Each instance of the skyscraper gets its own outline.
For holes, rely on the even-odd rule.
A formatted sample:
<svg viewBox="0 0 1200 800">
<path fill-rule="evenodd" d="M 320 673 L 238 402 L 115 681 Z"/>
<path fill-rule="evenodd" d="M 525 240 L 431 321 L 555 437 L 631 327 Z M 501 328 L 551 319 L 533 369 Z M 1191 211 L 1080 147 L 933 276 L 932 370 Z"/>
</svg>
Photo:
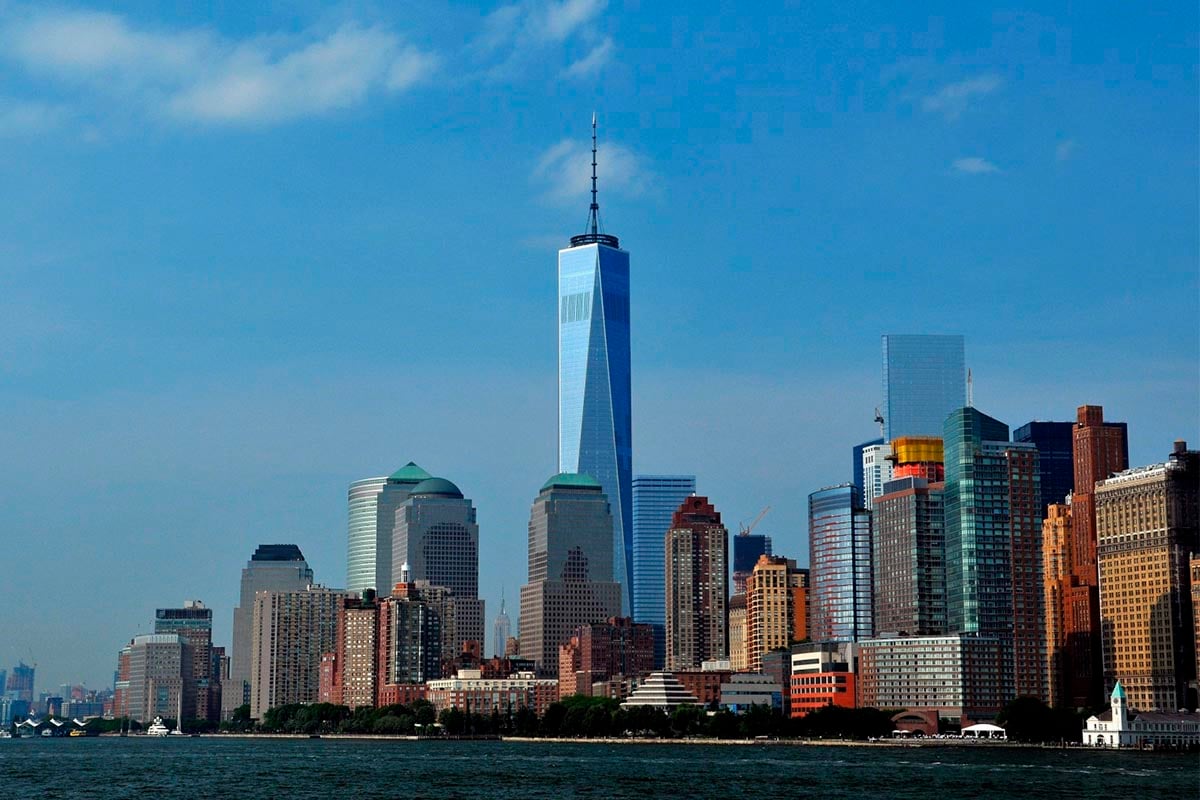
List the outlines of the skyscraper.
<svg viewBox="0 0 1200 800">
<path fill-rule="evenodd" d="M 191 717 L 195 704 L 192 659 L 192 648 L 182 636 L 173 633 L 139 635 L 134 638 L 129 649 L 129 675 L 126 704 L 127 716 L 141 723 L 146 723 L 157 717 L 179 720 Z"/>
<path fill-rule="evenodd" d="M 810 555 L 809 636 L 815 642 L 847 641 L 851 642 L 870 637 L 872 633 L 871 513 L 863 508 L 858 488 L 850 483 L 822 489 L 809 495 L 809 551 Z"/>
<path fill-rule="evenodd" d="M 671 670 L 696 670 L 707 660 L 725 659 L 728 655 L 727 613 L 728 593 L 728 532 L 721 522 L 721 516 L 705 496 L 693 496 L 684 500 L 673 516 L 671 526 L 665 535 L 667 668 Z"/>
<path fill-rule="evenodd" d="M 746 581 L 755 567 L 760 557 L 764 555 L 773 555 L 771 537 L 764 534 L 740 533 L 732 538 L 733 548 L 733 579 L 732 590 L 733 594 L 744 594 L 746 590 Z"/>
<path fill-rule="evenodd" d="M 410 580 L 447 588 L 453 593 L 458 647 L 465 641 L 476 641 L 481 647 L 484 639 L 484 605 L 478 594 L 478 549 L 479 535 L 475 508 L 456 485 L 444 478 L 433 478 L 417 483 L 396 510 L 392 557 L 392 576 L 401 575 L 403 565 L 408 565 Z"/>
<path fill-rule="evenodd" d="M 573 631 L 580 626 L 620 616 L 621 586 L 613 581 L 612 522 L 609 502 L 597 481 L 586 475 L 560 473 L 546 481 L 532 505 L 529 526 L 528 551 L 528 583 L 521 587 L 520 644 L 522 657 L 533 660 L 540 672 L 557 676 L 559 647 L 568 641 Z"/>
<path fill-rule="evenodd" d="M 1104 693 L 1101 647 L 1100 608 L 1094 497 L 1097 483 L 1128 467 L 1126 423 L 1104 422 L 1102 407 L 1082 406 L 1077 409 L 1077 423 L 1053 423 L 1067 426 L 1071 443 L 1068 475 L 1073 479 L 1074 489 L 1069 505 L 1049 508 L 1044 525 L 1044 565 L 1054 571 L 1054 582 L 1045 576 L 1047 651 L 1051 699 L 1057 704 L 1078 708 L 1094 707 L 1102 701 Z"/>
<path fill-rule="evenodd" d="M 493 630 L 493 646 L 492 651 L 494 656 L 504 656 L 506 644 L 511 635 L 512 630 L 510 616 L 506 613 L 505 600 L 502 592 L 501 604 L 499 612 L 494 621 Z"/>
<path fill-rule="evenodd" d="M 781 556 L 761 555 L 747 580 L 745 597 L 746 611 L 745 635 L 746 667 L 750 672 L 761 672 L 766 653 L 790 647 L 795 631 L 795 609 L 794 596 L 789 578 L 792 573 L 797 572 L 795 562 Z"/>
<path fill-rule="evenodd" d="M 313 582 L 313 574 L 299 548 L 293 544 L 260 544 L 242 572 L 239 605 L 234 609 L 233 626 L 233 642 L 229 668 L 229 680 L 222 685 L 222 715 L 228 718 L 238 706 L 250 703 L 252 630 L 255 595 L 260 591 L 295 591 L 304 589 Z"/>
<path fill-rule="evenodd" d="M 34 697 L 35 673 L 35 667 L 26 665 L 23 661 L 19 663 L 11 669 L 6 682 L 6 692 L 11 693 L 19 700 L 32 704 Z"/>
<path fill-rule="evenodd" d="M 191 649 L 192 685 L 190 694 L 194 699 L 194 708 L 185 709 L 185 716 L 203 720 L 216 720 L 220 719 L 221 699 L 220 675 L 214 671 L 212 639 L 212 611 L 199 601 L 186 600 L 182 608 L 161 608 L 156 610 L 155 634 L 177 634 L 187 642 Z"/>
<path fill-rule="evenodd" d="M 1045 518 L 1050 504 L 1062 504 L 1074 488 L 1073 439 L 1074 424 L 1069 422 L 1031 421 L 1013 431 L 1012 438 L 1014 442 L 1033 443 L 1039 452 L 1040 476 L 1043 502 L 1041 516 Z"/>
<path fill-rule="evenodd" d="M 655 632 L 655 668 L 661 668 L 665 659 L 665 635 L 664 540 L 674 513 L 685 499 L 696 492 L 696 479 L 694 475 L 638 475 L 633 478 L 633 591 L 632 616 L 636 621 L 652 625 Z"/>
<path fill-rule="evenodd" d="M 411 461 L 389 476 L 364 479 L 351 483 L 348 494 L 348 537 L 347 590 L 360 593 L 370 588 L 384 595 L 390 593 L 393 582 L 392 565 L 393 533 L 396 522 L 395 511 L 405 500 L 413 487 L 433 476 Z"/>
<path fill-rule="evenodd" d="M 862 495 L 864 507 L 868 510 L 872 510 L 875 498 L 882 494 L 884 484 L 892 478 L 893 465 L 891 461 L 892 449 L 890 444 L 879 444 L 864 447 L 862 456 L 863 460 L 862 470 L 863 490 Z"/>
<path fill-rule="evenodd" d="M 865 478 L 863 471 L 863 453 L 866 448 L 886 443 L 883 438 L 877 438 L 857 445 L 852 448 L 852 470 L 853 478 L 852 483 L 859 488 L 861 493 L 864 489 Z"/>
<path fill-rule="evenodd" d="M 558 252 L 559 431 L 559 472 L 594 476 L 609 500 L 613 522 L 614 577 L 623 587 L 623 609 L 632 609 L 632 448 L 630 354 L 629 253 L 620 249 L 618 237 L 601 231 L 596 189 L 596 154 L 595 119 L 593 115 L 592 201 L 587 232 L 571 237 L 569 247 Z"/>
<path fill-rule="evenodd" d="M 1189 586 L 1190 554 L 1200 552 L 1200 451 L 1188 450 L 1185 442 L 1177 441 L 1166 462 L 1120 472 L 1096 486 L 1094 498 L 1099 562 L 1101 628 L 1103 632 L 1103 669 L 1106 688 L 1118 681 L 1126 690 L 1129 707 L 1143 712 L 1166 711 L 1195 706 L 1196 696 L 1188 697 L 1189 684 L 1196 680 L 1197 646 Z"/>
<path fill-rule="evenodd" d="M 1046 699 L 1045 666 L 1043 559 L 1040 478 L 1036 445 L 1008 441 L 1008 426 L 968 406 L 949 414 L 944 426 L 945 466 L 945 523 L 948 624 L 952 633 L 980 633 L 998 635 L 1011 644 L 1013 682 L 1016 693 Z"/>
<path fill-rule="evenodd" d="M 302 590 L 280 591 L 270 590 L 256 592 L 252 607 L 250 683 L 250 709 L 252 718 L 261 720 L 268 709 L 289 704 L 318 702 L 322 656 L 337 650 L 337 621 L 347 592 L 311 585 Z"/>
<path fill-rule="evenodd" d="M 904 435 L 942 436 L 943 421 L 950 413 L 966 404 L 964 338 L 960 335 L 891 335 L 882 336 L 885 441 Z"/>
<path fill-rule="evenodd" d="M 877 498 L 872 516 L 873 532 L 873 594 L 875 635 L 935 636 L 947 633 L 943 483 L 932 483 L 921 477 L 896 478 L 884 485 L 884 494 Z"/>
</svg>

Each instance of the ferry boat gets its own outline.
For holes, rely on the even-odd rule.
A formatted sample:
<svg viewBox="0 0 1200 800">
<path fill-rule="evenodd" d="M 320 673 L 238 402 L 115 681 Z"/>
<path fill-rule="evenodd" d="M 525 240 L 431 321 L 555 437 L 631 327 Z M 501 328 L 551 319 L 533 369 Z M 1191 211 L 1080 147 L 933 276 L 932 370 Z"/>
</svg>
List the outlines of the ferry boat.
<svg viewBox="0 0 1200 800">
<path fill-rule="evenodd" d="M 155 717 L 152 723 L 146 730 L 146 735 L 153 736 L 167 736 L 170 732 L 169 728 L 164 724 L 161 717 Z"/>
</svg>

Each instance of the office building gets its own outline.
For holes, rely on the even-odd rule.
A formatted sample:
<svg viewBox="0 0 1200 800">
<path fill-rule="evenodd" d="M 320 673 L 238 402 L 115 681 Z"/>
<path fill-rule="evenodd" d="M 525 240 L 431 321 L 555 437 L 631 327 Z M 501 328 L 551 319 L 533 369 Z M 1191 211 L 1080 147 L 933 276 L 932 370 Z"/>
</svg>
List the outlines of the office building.
<svg viewBox="0 0 1200 800">
<path fill-rule="evenodd" d="M 528 583 L 521 587 L 520 642 L 522 657 L 533 660 L 539 672 L 557 676 L 559 648 L 579 626 L 620 616 L 622 586 L 614 581 L 614 556 L 611 544 L 611 506 L 598 481 L 587 475 L 560 473 L 545 482 L 533 504 L 528 529 Z"/>
<path fill-rule="evenodd" d="M 849 483 L 822 489 L 809 495 L 809 533 L 810 577 L 808 621 L 809 637 L 816 642 L 852 641 L 870 637 L 872 630 L 871 514 L 862 507 L 858 488 Z"/>
<path fill-rule="evenodd" d="M 850 644 L 807 643 L 794 646 L 790 654 L 789 715 L 794 718 L 801 718 L 814 711 L 830 706 L 845 708 L 857 708 L 856 684 L 855 675 L 852 669 L 853 659 Z"/>
<path fill-rule="evenodd" d="M 873 578 L 874 628 L 878 636 L 889 635 L 926 636 L 947 633 L 943 483 L 932 483 L 921 477 L 895 478 L 885 485 L 884 494 L 876 500 L 872 521 L 874 529 L 873 552 Z"/>
<path fill-rule="evenodd" d="M 187 641 L 191 649 L 192 683 L 190 694 L 194 699 L 194 707 L 188 710 L 188 716 L 200 720 L 219 720 L 221 707 L 221 686 L 220 675 L 216 670 L 212 642 L 212 611 L 199 601 L 186 600 L 181 608 L 156 609 L 155 634 L 177 634 Z"/>
<path fill-rule="evenodd" d="M 761 556 L 766 555 L 772 555 L 772 542 L 771 537 L 764 534 L 755 534 L 742 531 L 736 536 L 732 537 L 733 551 L 733 581 L 731 590 L 735 595 L 746 593 L 746 580 L 750 575 Z"/>
<path fill-rule="evenodd" d="M 877 438 L 857 445 L 852 448 L 852 473 L 853 477 L 852 484 L 859 488 L 860 493 L 864 491 L 865 479 L 863 461 L 863 453 L 868 448 L 877 445 L 881 445 L 885 443 L 884 438 Z"/>
<path fill-rule="evenodd" d="M 1072 586 L 1073 564 L 1072 510 L 1069 495 L 1064 503 L 1053 503 L 1048 506 L 1043 524 L 1043 566 L 1047 691 L 1046 703 L 1054 707 L 1085 707 L 1089 688 L 1084 685 L 1082 698 L 1074 697 L 1069 686 L 1068 676 L 1078 672 L 1079 668 L 1072 663 L 1082 658 L 1085 670 L 1092 659 L 1090 642 L 1078 636 L 1068 637 L 1067 617 L 1088 620 L 1091 615 L 1091 592 L 1074 590 Z M 1098 593 L 1096 599 L 1098 612 Z"/>
<path fill-rule="evenodd" d="M 941 436 L 944 421 L 950 413 L 966 404 L 964 338 L 960 335 L 884 335 L 882 339 L 883 361 L 884 439 L 889 442 L 900 436 Z"/>
<path fill-rule="evenodd" d="M 864 508 L 869 510 L 873 509 L 874 499 L 883 493 L 883 485 L 892 478 L 893 465 L 891 461 L 892 449 L 890 444 L 880 444 L 864 447 L 862 457 L 863 491 L 862 496 Z"/>
<path fill-rule="evenodd" d="M 671 671 L 698 669 L 704 661 L 728 658 L 727 619 L 728 581 L 728 532 L 721 522 L 721 515 L 704 496 L 693 496 L 685 500 L 675 512 L 665 538 L 665 557 L 667 664 Z"/>
<path fill-rule="evenodd" d="M 352 483 L 349 488 L 347 590 L 361 594 L 368 589 L 375 589 L 379 593 L 386 595 L 394 582 L 392 566 L 393 536 L 396 523 L 396 511 L 408 496 L 415 485 L 434 477 L 413 462 L 409 463 L 385 478 L 369 478 Z"/>
<path fill-rule="evenodd" d="M 593 117 L 593 161 L 592 198 L 587 231 L 571 237 L 569 247 L 558 252 L 559 472 L 589 475 L 598 481 L 611 506 L 614 580 L 623 586 L 623 614 L 632 608 L 632 445 L 630 339 L 630 253 L 621 249 L 617 236 L 602 232 L 596 190 L 595 121 Z"/>
<path fill-rule="evenodd" d="M 1046 699 L 1042 526 L 1038 455 L 1035 445 L 1008 441 L 1008 426 L 970 407 L 957 410 L 946 419 L 944 431 L 945 477 L 944 491 L 948 628 L 952 633 L 977 633 L 998 636 L 1011 643 L 1012 671 L 1016 693 Z"/>
<path fill-rule="evenodd" d="M 393 533 L 392 576 L 400 575 L 403 567 L 408 565 L 410 581 L 448 588 L 454 595 L 457 639 L 453 649 L 458 650 L 464 642 L 476 642 L 481 648 L 484 640 L 484 603 L 478 596 L 478 560 L 479 534 L 475 508 L 456 485 L 444 478 L 431 478 L 414 485 L 395 511 L 396 524 Z"/>
<path fill-rule="evenodd" d="M 1188 450 L 1185 442 L 1178 441 L 1166 462 L 1120 472 L 1096 485 L 1094 499 L 1099 565 L 1100 611 L 1104 678 L 1106 685 L 1122 684 L 1131 708 L 1143 712 L 1169 711 L 1196 706 L 1196 697 L 1187 690 L 1196 679 L 1197 648 L 1189 572 L 1191 554 L 1200 552 L 1200 451 Z"/>
<path fill-rule="evenodd" d="M 273 590 L 259 591 L 254 595 L 250 644 L 250 711 L 252 718 L 261 720 L 268 709 L 290 704 L 318 702 L 319 696 L 322 655 L 336 651 L 338 616 L 347 593 L 311 584 L 302 590 L 283 591 Z"/>
<path fill-rule="evenodd" d="M 910 637 L 867 640 L 858 644 L 857 690 L 859 706 L 886 709 L 913 709 L 936 710 L 939 717 L 964 727 L 976 723 L 993 721 L 1006 704 L 1017 695 L 1009 666 L 1008 639 L 998 636 L 956 634 L 936 637 Z"/>
<path fill-rule="evenodd" d="M 736 714 L 747 712 L 754 706 L 762 706 L 781 713 L 784 707 L 783 685 L 771 676 L 751 673 L 734 673 L 728 682 L 721 685 L 721 693 L 720 706 Z"/>
<path fill-rule="evenodd" d="M 239 605 L 234 609 L 232 650 L 230 654 L 228 680 L 222 682 L 221 700 L 223 717 L 230 718 L 234 709 L 251 702 L 251 677 L 253 610 L 256 593 L 260 591 L 301 591 L 313 582 L 313 574 L 299 548 L 293 544 L 267 544 L 258 546 L 243 571 L 241 577 Z"/>
<path fill-rule="evenodd" d="M 1068 422 L 1032 421 L 1015 429 L 1012 434 L 1012 441 L 1034 444 L 1039 452 L 1039 475 L 1043 501 L 1041 514 L 1044 519 L 1049 505 L 1055 503 L 1062 504 L 1074 488 L 1074 457 L 1073 453 L 1074 423 Z"/>
<path fill-rule="evenodd" d="M 661 668 L 665 661 L 665 637 L 664 540 L 674 512 L 685 499 L 696 493 L 696 479 L 694 475 L 636 475 L 633 480 L 633 593 L 632 616 L 636 621 L 654 625 L 656 648 L 655 668 Z"/>
<path fill-rule="evenodd" d="M 195 706 L 192 649 L 185 638 L 177 634 L 148 634 L 134 637 L 128 649 L 128 679 L 126 693 L 124 715 L 140 723 L 149 723 L 156 717 L 175 720 L 189 719 Z"/>
<path fill-rule="evenodd" d="M 492 654 L 500 657 L 506 655 L 506 644 L 511 637 L 512 629 L 510 617 L 506 612 L 505 599 L 502 592 L 501 606 L 498 614 L 493 623 Z"/>
</svg>

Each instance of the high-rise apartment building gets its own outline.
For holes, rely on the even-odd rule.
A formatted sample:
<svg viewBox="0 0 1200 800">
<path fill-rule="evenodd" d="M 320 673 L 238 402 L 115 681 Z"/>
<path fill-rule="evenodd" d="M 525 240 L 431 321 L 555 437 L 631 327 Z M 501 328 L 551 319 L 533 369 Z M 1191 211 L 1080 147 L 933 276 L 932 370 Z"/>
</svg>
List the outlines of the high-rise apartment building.
<svg viewBox="0 0 1200 800">
<path fill-rule="evenodd" d="M 1047 508 L 1044 525 L 1043 560 L 1046 569 L 1053 569 L 1055 574 L 1044 576 L 1049 693 L 1052 703 L 1075 708 L 1090 708 L 1099 705 L 1104 698 L 1095 522 L 1094 497 L 1096 483 L 1127 467 L 1127 426 L 1123 423 L 1104 422 L 1101 406 L 1080 406 L 1077 411 L 1077 423 L 1042 423 L 1067 427 L 1071 454 L 1068 471 L 1075 489 L 1068 499 L 1055 502 L 1070 504 Z M 1038 445 L 1040 454 L 1052 449 L 1055 460 L 1062 462 L 1062 444 L 1058 439 L 1051 449 L 1044 435 Z M 1054 480 L 1061 482 L 1063 476 L 1055 475 Z"/>
<path fill-rule="evenodd" d="M 746 581 L 746 623 L 745 646 L 748 672 L 762 672 L 764 656 L 772 651 L 789 648 L 795 632 L 795 611 L 790 576 L 797 571 L 795 562 L 780 556 L 762 555 Z"/>
<path fill-rule="evenodd" d="M 432 478 L 413 485 L 406 499 L 396 508 L 393 536 L 392 576 L 400 575 L 406 564 L 412 582 L 427 581 L 430 585 L 445 587 L 454 594 L 457 639 L 455 650 L 468 641 L 477 642 L 481 648 L 484 640 L 484 603 L 478 596 L 478 559 L 479 535 L 475 508 L 456 485 L 442 478 Z"/>
<path fill-rule="evenodd" d="M 520 636 L 521 656 L 535 662 L 537 669 L 544 674 L 557 675 L 559 649 L 579 626 L 620 616 L 622 587 L 614 579 L 614 558 L 611 535 L 612 528 L 611 505 L 599 482 L 587 475 L 561 473 L 550 478 L 542 487 L 532 506 L 528 532 L 528 583 L 521 587 Z"/>
<path fill-rule="evenodd" d="M 443 639 L 442 629 L 444 609 L 427 597 L 427 590 L 422 590 L 411 583 L 403 582 L 397 584 L 391 597 L 380 602 L 378 643 L 380 647 L 377 672 L 382 694 L 386 694 L 385 688 L 420 684 L 442 677 Z"/>
<path fill-rule="evenodd" d="M 967 406 L 947 416 L 944 431 L 945 477 L 944 491 L 948 625 L 951 632 L 994 634 L 1011 643 L 1012 673 L 1017 694 L 1046 699 L 1045 675 L 1044 600 L 1040 476 L 1036 445 L 1008 441 L 1008 425 Z"/>
<path fill-rule="evenodd" d="M 504 656 L 507 643 L 512 633 L 511 619 L 506 611 L 505 599 L 502 593 L 500 610 L 494 621 L 493 627 L 492 648 L 493 656 Z"/>
<path fill-rule="evenodd" d="M 129 647 L 128 660 L 129 674 L 125 701 L 127 716 L 140 723 L 147 723 L 158 717 L 180 720 L 190 718 L 195 702 L 191 647 L 185 638 L 177 634 L 148 634 L 134 637 Z"/>
<path fill-rule="evenodd" d="M 749 672 L 749 657 L 747 635 L 748 631 L 747 624 L 747 596 L 743 593 L 736 593 L 731 595 L 728 602 L 727 621 L 730 669 L 736 672 Z"/>
<path fill-rule="evenodd" d="M 864 490 L 865 478 L 863 470 L 863 453 L 869 447 L 877 445 L 881 445 L 885 443 L 884 438 L 878 438 L 857 445 L 852 448 L 852 472 L 853 478 L 852 483 L 859 488 L 861 494 Z"/>
<path fill-rule="evenodd" d="M 251 677 L 253 616 L 255 596 L 258 591 L 301 591 L 313 582 L 313 574 L 299 548 L 293 544 L 267 544 L 258 546 L 242 572 L 239 604 L 234 610 L 232 651 L 230 655 L 228 681 L 223 681 L 221 699 L 223 716 L 228 718 L 237 707 L 251 702 Z"/>
<path fill-rule="evenodd" d="M 943 483 L 932 483 L 921 477 L 896 478 L 886 484 L 883 495 L 877 498 L 872 516 L 873 530 L 873 577 L 874 628 L 877 635 L 933 636 L 946 633 L 947 629 Z"/>
<path fill-rule="evenodd" d="M 11 670 L 6 682 L 6 692 L 14 695 L 16 699 L 32 704 L 34 697 L 35 667 L 27 665 L 23 662 L 19 662 Z"/>
<path fill-rule="evenodd" d="M 592 198 L 587 232 L 571 237 L 569 247 L 558 252 L 558 325 L 559 385 L 558 468 L 561 473 L 588 474 L 597 480 L 610 503 L 613 527 L 614 578 L 623 588 L 623 608 L 632 609 L 632 450 L 630 336 L 630 254 L 620 248 L 618 237 L 602 232 L 596 190 L 596 154 L 595 121 L 593 117 L 593 161 Z"/>
<path fill-rule="evenodd" d="M 854 641 L 872 636 L 872 610 L 871 513 L 863 508 L 858 488 L 850 483 L 822 489 L 809 495 L 809 551 L 810 557 L 809 636 L 815 642 Z"/>
<path fill-rule="evenodd" d="M 633 517 L 633 592 L 632 615 L 635 620 L 655 626 L 655 668 L 661 668 L 665 658 L 665 595 L 663 566 L 665 533 L 670 527 L 673 514 L 683 501 L 696 492 L 696 479 L 694 475 L 636 475 L 633 480 L 632 499 Z"/>
<path fill-rule="evenodd" d="M 890 444 L 879 444 L 870 446 L 864 448 L 862 456 L 863 460 L 863 489 L 862 498 L 864 507 L 868 510 L 873 510 L 874 499 L 883 493 L 884 484 L 892 478 L 893 466 L 891 459 L 892 449 Z"/>
<path fill-rule="evenodd" d="M 728 587 L 728 532 L 721 522 L 721 515 L 705 496 L 694 496 L 686 499 L 676 511 L 665 537 L 665 557 L 667 664 L 668 670 L 699 670 L 704 661 L 726 659 L 728 654 L 727 617 Z"/>
<path fill-rule="evenodd" d="M 219 720 L 221 708 L 221 681 L 214 662 L 212 640 L 212 611 L 199 601 L 186 600 L 181 608 L 156 609 L 155 634 L 177 634 L 187 641 L 191 649 L 192 683 L 190 694 L 194 699 L 194 707 L 186 709 L 186 717 L 204 720 Z"/>
<path fill-rule="evenodd" d="M 965 355 L 964 338 L 960 335 L 890 335 L 882 336 L 883 363 L 884 425 L 884 439 L 889 442 L 899 436 L 942 436 L 943 422 L 950 413 L 966 404 Z"/>
<path fill-rule="evenodd" d="M 252 718 L 261 719 L 269 709 L 288 704 L 318 702 L 319 696 L 322 655 L 337 650 L 337 628 L 339 613 L 347 593 L 310 584 L 305 589 L 288 591 L 269 590 L 256 592 L 252 606 L 250 684 L 250 710 Z"/>
<path fill-rule="evenodd" d="M 1167 462 L 1124 471 L 1096 485 L 1094 496 L 1099 565 L 1103 671 L 1106 688 L 1119 682 L 1125 688 L 1130 708 L 1145 712 L 1170 711 L 1189 706 L 1188 685 L 1196 680 L 1197 645 L 1190 592 L 1190 555 L 1200 552 L 1200 451 L 1188 450 L 1185 442 L 1177 441 Z"/>
<path fill-rule="evenodd" d="M 350 708 L 371 707 L 376 704 L 379 686 L 378 654 L 379 650 L 379 605 L 374 590 L 366 589 L 363 597 L 343 596 L 337 618 L 335 660 L 336 694 L 330 701 Z"/>
</svg>

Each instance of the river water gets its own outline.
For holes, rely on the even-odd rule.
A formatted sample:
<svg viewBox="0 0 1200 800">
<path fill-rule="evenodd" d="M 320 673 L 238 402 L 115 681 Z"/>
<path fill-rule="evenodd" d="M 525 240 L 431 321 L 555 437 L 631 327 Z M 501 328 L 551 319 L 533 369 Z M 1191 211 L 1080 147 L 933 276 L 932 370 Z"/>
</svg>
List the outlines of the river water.
<svg viewBox="0 0 1200 800">
<path fill-rule="evenodd" d="M 753 797 L 894 800 L 917 798 L 996 800 L 1000 798 L 1072 798 L 1150 800 L 1200 797 L 1200 756 L 1187 754 L 973 747 L 871 747 L 752 745 L 582 744 L 541 742 L 195 738 L 105 737 L 99 738 L 0 740 L 0 785 L 10 797 L 55 798 L 301 798 L 368 800 L 375 798 L 469 798 L 473 800 L 555 798 L 711 798 L 715 800 L 748 800 Z"/>
</svg>

